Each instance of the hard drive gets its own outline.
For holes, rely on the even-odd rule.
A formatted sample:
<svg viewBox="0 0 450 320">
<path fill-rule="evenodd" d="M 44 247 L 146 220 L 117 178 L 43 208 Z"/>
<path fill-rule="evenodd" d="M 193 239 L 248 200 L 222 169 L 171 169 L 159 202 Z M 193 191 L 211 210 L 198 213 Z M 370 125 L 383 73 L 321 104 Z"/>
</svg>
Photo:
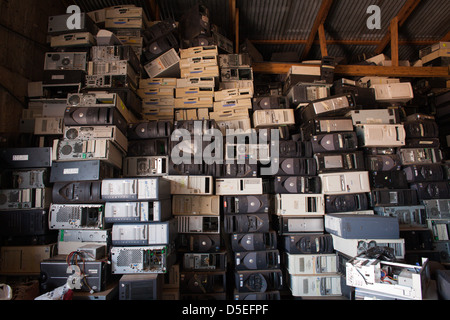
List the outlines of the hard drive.
<svg viewBox="0 0 450 320">
<path fill-rule="evenodd" d="M 276 269 L 280 269 L 280 262 L 281 258 L 279 250 L 265 250 L 263 251 L 257 251 L 235 252 L 234 255 L 234 262 L 235 270 L 255 270 Z"/>
<path fill-rule="evenodd" d="M 399 223 L 397 218 L 374 215 L 369 215 L 361 214 L 363 215 L 345 214 L 327 214 L 325 217 L 325 221 L 324 225 L 327 232 L 334 235 L 348 239 L 368 238 L 383 239 L 394 239 L 399 238 Z"/>
<path fill-rule="evenodd" d="M 269 217 L 267 213 L 246 214 L 242 214 L 230 215 L 226 215 L 224 218 L 224 233 L 260 233 L 269 232 L 270 226 Z"/>
<path fill-rule="evenodd" d="M 266 195 L 243 196 L 223 196 L 222 199 L 223 206 L 222 206 L 224 214 L 236 214 L 243 213 L 241 214 L 252 213 L 268 213 L 272 207 L 271 203 L 272 199 L 271 195 L 265 194 Z"/>
<path fill-rule="evenodd" d="M 331 213 L 348 212 L 352 211 L 369 210 L 369 203 L 368 198 L 366 193 L 356 193 L 354 194 L 343 194 L 335 195 L 331 194 L 329 195 L 325 195 L 325 210 L 326 214 Z"/>
<path fill-rule="evenodd" d="M 231 241 L 231 245 L 233 252 L 257 251 L 272 250 L 277 249 L 278 238 L 276 233 L 273 231 L 262 233 L 235 233 L 230 236 Z"/>
<path fill-rule="evenodd" d="M 283 236 L 283 249 L 287 252 L 291 254 L 329 254 L 334 252 L 333 243 L 333 237 L 329 234 L 295 234 Z"/>
<path fill-rule="evenodd" d="M 415 205 L 419 204 L 419 199 L 416 190 L 412 189 L 373 189 L 369 194 L 369 200 L 372 207 L 381 206 L 396 206 Z"/>
<path fill-rule="evenodd" d="M 78 182 L 58 182 L 53 184 L 52 197 L 52 202 L 56 204 L 87 204 L 102 203 L 104 202 L 101 197 L 101 181 L 80 181 Z"/>
<path fill-rule="evenodd" d="M 317 176 L 278 176 L 274 178 L 274 192 L 279 194 L 296 193 L 304 194 L 311 193 L 321 193 L 322 185 L 321 178 Z"/>
<path fill-rule="evenodd" d="M 243 270 L 235 272 L 235 283 L 236 289 L 240 292 L 263 292 L 277 290 L 281 290 L 283 286 L 283 278 L 281 270 L 274 269 L 276 270 Z"/>
<path fill-rule="evenodd" d="M 335 151 L 335 152 L 344 151 L 350 151 L 358 149 L 358 141 L 357 136 L 355 132 L 343 132 L 341 133 L 335 133 L 316 135 L 311 137 L 312 148 L 314 153 L 326 152 L 330 152 Z"/>
</svg>

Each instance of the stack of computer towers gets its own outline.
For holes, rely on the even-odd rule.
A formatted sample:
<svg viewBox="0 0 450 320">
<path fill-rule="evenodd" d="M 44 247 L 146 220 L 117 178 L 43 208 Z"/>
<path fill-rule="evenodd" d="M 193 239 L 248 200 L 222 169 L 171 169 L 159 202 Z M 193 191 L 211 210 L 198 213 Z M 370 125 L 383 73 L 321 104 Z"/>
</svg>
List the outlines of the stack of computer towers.
<svg viewBox="0 0 450 320">
<path fill-rule="evenodd" d="M 216 194 L 222 196 L 224 215 L 224 232 L 228 238 L 228 242 L 231 248 L 230 253 L 232 261 L 229 273 L 233 281 L 232 291 L 234 300 L 243 300 L 247 298 L 266 299 L 276 299 L 283 284 L 282 274 L 280 268 L 280 256 L 277 247 L 276 234 L 271 230 L 270 211 L 272 207 L 272 196 L 263 185 L 263 179 L 256 177 L 243 177 L 239 178 L 216 178 Z"/>
<path fill-rule="evenodd" d="M 150 79 L 141 79 L 139 86 L 138 93 L 142 100 L 142 117 L 143 121 L 169 121 L 173 122 L 175 118 L 175 89 L 177 86 L 177 78 L 152 78 Z"/>
<path fill-rule="evenodd" d="M 51 156 L 51 148 L 13 148 L 0 150 L 1 172 L 0 207 L 0 254 L 2 258 L 0 264 L 0 275 L 20 276 L 39 275 L 41 261 L 52 257 L 57 254 L 57 234 L 49 228 L 49 208 L 51 201 L 51 185 L 49 181 L 50 170 L 52 161 Z"/>
<path fill-rule="evenodd" d="M 177 81 L 177 85 L 175 91 L 175 121 L 200 120 L 209 120 L 214 101 L 215 89 L 218 82 L 219 73 L 218 58 L 218 50 L 216 46 L 203 46 L 199 47 L 194 47 L 180 50 L 180 77 Z"/>
<path fill-rule="evenodd" d="M 343 278 L 338 266 L 338 255 L 333 252 L 332 239 L 330 235 L 325 233 L 324 220 L 328 214 L 335 212 L 345 212 L 357 210 L 350 204 L 346 204 L 362 193 L 369 192 L 368 185 L 368 176 L 364 164 L 362 153 L 358 152 L 358 142 L 351 120 L 345 117 L 346 112 L 355 108 L 354 98 L 352 94 L 329 95 L 330 86 L 325 83 L 299 83 L 291 88 L 291 100 L 304 101 L 299 103 L 295 111 L 296 119 L 300 126 L 300 139 L 298 143 L 302 143 L 304 152 L 303 165 L 297 168 L 303 168 L 302 177 L 291 182 L 291 189 L 300 188 L 304 200 L 297 211 L 295 204 L 298 200 L 292 199 L 284 214 L 303 213 L 298 219 L 296 230 L 284 236 L 284 244 L 286 252 L 286 262 L 292 295 L 304 299 L 311 297 L 330 298 L 343 296 Z M 306 263 L 313 267 L 300 270 L 300 263 Z M 326 97 L 319 99 L 314 99 L 317 94 L 321 94 Z M 360 185 L 360 177 L 366 180 L 364 185 Z M 304 246 L 314 242 L 318 242 L 312 246 Z M 345 182 L 345 179 L 355 181 L 357 185 L 350 181 Z M 352 190 L 347 189 L 347 185 L 352 186 Z M 284 182 L 285 189 L 290 185 Z M 285 222 L 286 228 L 291 225 Z M 289 77 L 295 79 L 294 74 Z"/>
<path fill-rule="evenodd" d="M 426 257 L 431 260 L 440 261 L 444 258 L 444 263 L 448 258 L 448 250 L 443 250 L 445 246 L 438 249 L 434 242 L 447 241 L 448 239 L 447 224 L 445 210 L 442 210 L 440 214 L 433 216 L 431 208 L 435 210 L 441 205 L 437 204 L 442 201 L 444 209 L 450 196 L 446 168 L 445 164 L 442 162 L 443 158 L 442 152 L 440 146 L 438 126 L 433 116 L 421 114 L 412 114 L 405 118 L 403 123 L 406 133 L 405 146 L 402 151 L 402 158 L 407 162 L 407 154 L 413 152 L 422 154 L 423 156 L 411 161 L 409 158 L 410 164 L 402 166 L 409 188 L 417 192 L 418 206 L 422 209 L 420 219 L 420 226 L 423 228 L 415 228 L 408 230 L 402 230 L 402 236 L 406 242 L 406 260 L 411 263 L 416 262 L 421 257 Z"/>
<path fill-rule="evenodd" d="M 145 42 L 144 31 L 147 28 L 148 24 L 143 8 L 132 5 L 124 5 L 122 6 L 116 6 L 104 8 L 104 27 L 114 33 L 114 34 L 122 45 L 131 47 L 137 56 L 139 60 L 143 54 Z"/>
<path fill-rule="evenodd" d="M 114 275 L 126 275 L 121 281 L 127 281 L 127 286 L 119 286 L 119 298 L 123 300 L 136 299 L 144 299 L 155 300 L 161 298 L 162 288 L 157 275 L 161 278 L 166 274 L 175 261 L 176 221 L 172 216 L 171 205 L 170 181 L 160 176 L 150 176 L 146 177 L 133 177 L 102 180 L 101 196 L 105 201 L 105 220 L 112 224 L 111 270 Z M 139 281 L 150 281 L 149 291 L 139 297 L 139 290 L 133 294 L 127 295 L 132 289 L 140 286 Z M 140 275 L 136 279 L 131 275 Z M 155 291 L 150 291 L 151 286 Z"/>
<path fill-rule="evenodd" d="M 128 140 L 128 152 L 123 163 L 123 177 L 140 177 L 163 176 L 168 175 L 169 171 L 170 140 L 173 126 L 171 121 L 144 121 L 142 122 L 129 124 L 127 132 Z"/>
<path fill-rule="evenodd" d="M 211 140 L 213 131 L 217 129 L 216 122 L 208 120 L 188 120 L 186 121 L 175 121 L 171 143 L 171 161 L 168 178 L 171 182 L 173 199 L 172 200 L 173 213 L 178 223 L 178 255 L 180 266 L 180 300 L 203 300 L 207 299 L 220 300 L 226 300 L 227 281 L 226 274 L 228 259 L 224 246 L 222 234 L 222 222 L 220 208 L 220 199 L 214 193 L 214 178 L 222 169 L 222 165 L 211 160 L 206 154 L 213 157 L 212 152 L 222 153 L 215 149 L 207 152 L 209 147 L 215 140 Z M 218 145 L 222 147 L 221 136 Z M 204 138 L 209 135 L 209 139 Z"/>
</svg>

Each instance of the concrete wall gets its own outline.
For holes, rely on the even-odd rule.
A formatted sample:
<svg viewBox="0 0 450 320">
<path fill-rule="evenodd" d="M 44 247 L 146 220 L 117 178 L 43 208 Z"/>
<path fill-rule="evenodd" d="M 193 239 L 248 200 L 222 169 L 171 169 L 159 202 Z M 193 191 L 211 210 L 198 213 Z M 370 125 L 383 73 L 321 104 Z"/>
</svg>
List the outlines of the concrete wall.
<svg viewBox="0 0 450 320">
<path fill-rule="evenodd" d="M 0 0 L 0 122 L 0 147 L 17 145 L 19 124 L 22 111 L 27 105 L 27 89 L 29 81 L 41 81 L 43 70 L 45 53 L 52 50 L 47 43 L 47 31 L 48 17 L 53 15 L 64 14 L 67 7 L 62 1 L 48 0 Z"/>
</svg>

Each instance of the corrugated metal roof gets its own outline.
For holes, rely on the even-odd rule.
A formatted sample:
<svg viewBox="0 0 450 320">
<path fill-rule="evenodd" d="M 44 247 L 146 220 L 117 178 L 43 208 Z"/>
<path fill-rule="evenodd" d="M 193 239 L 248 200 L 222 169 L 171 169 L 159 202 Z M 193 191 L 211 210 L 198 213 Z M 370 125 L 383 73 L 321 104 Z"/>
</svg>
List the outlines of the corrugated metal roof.
<svg viewBox="0 0 450 320">
<path fill-rule="evenodd" d="M 236 0 L 236 6 L 239 10 L 239 39 L 244 40 L 307 40 L 322 2 L 321 0 Z M 391 19 L 397 15 L 407 0 L 335 0 L 330 9 L 324 25 L 327 39 L 338 40 L 363 40 L 380 41 L 388 31 Z M 405 40 L 427 40 L 438 41 L 450 31 L 450 0 L 422 0 L 399 31 L 399 38 Z M 171 18 L 178 21 L 185 11 L 197 4 L 203 4 L 210 10 L 210 21 L 223 29 L 225 36 L 234 41 L 230 33 L 232 29 L 231 20 L 230 0 L 155 0 L 159 7 L 161 19 Z M 90 11 L 111 6 L 125 4 L 132 4 L 143 7 L 149 19 L 151 16 L 150 1 L 128 0 L 72 0 L 85 11 Z M 327 44 L 329 55 L 340 57 L 345 56 L 349 59 L 361 53 L 372 53 L 376 46 L 371 45 Z M 275 44 L 254 44 L 267 61 L 271 59 L 272 54 L 276 52 L 296 52 L 300 55 L 305 47 L 304 43 L 296 44 Z M 366 12 L 369 5 L 378 5 L 381 10 L 381 30 L 368 30 L 366 23 L 371 14 Z M 418 58 L 418 50 L 424 46 L 403 45 L 399 46 L 399 59 L 414 61 Z M 320 59 L 320 49 L 318 45 L 314 44 L 307 59 Z M 390 54 L 389 44 L 385 50 L 385 54 Z"/>
</svg>

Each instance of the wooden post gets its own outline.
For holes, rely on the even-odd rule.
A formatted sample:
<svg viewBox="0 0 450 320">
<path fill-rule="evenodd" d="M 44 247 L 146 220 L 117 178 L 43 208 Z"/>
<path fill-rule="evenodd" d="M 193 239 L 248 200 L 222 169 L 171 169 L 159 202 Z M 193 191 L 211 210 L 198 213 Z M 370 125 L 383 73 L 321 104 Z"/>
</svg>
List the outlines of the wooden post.
<svg viewBox="0 0 450 320">
<path fill-rule="evenodd" d="M 319 36 L 319 40 L 321 52 L 322 57 L 324 57 L 328 56 L 327 48 L 327 44 L 324 27 L 323 23 L 319 26 L 318 30 Z"/>
<path fill-rule="evenodd" d="M 239 49 L 240 51 L 239 44 L 239 12 L 239 8 L 236 8 L 235 23 L 235 53 L 238 54 L 239 54 Z"/>
<path fill-rule="evenodd" d="M 395 67 L 399 66 L 399 57 L 398 36 L 398 17 L 394 17 L 391 22 L 390 24 L 391 40 L 391 56 L 392 66 L 396 66 Z"/>
<path fill-rule="evenodd" d="M 307 57 L 314 42 L 318 29 L 320 25 L 324 24 L 325 21 L 327 17 L 329 11 L 333 2 L 333 0 L 323 0 L 320 8 L 318 13 L 316 17 L 311 31 L 308 38 L 303 52 L 301 56 L 300 60 L 305 60 Z"/>
</svg>

